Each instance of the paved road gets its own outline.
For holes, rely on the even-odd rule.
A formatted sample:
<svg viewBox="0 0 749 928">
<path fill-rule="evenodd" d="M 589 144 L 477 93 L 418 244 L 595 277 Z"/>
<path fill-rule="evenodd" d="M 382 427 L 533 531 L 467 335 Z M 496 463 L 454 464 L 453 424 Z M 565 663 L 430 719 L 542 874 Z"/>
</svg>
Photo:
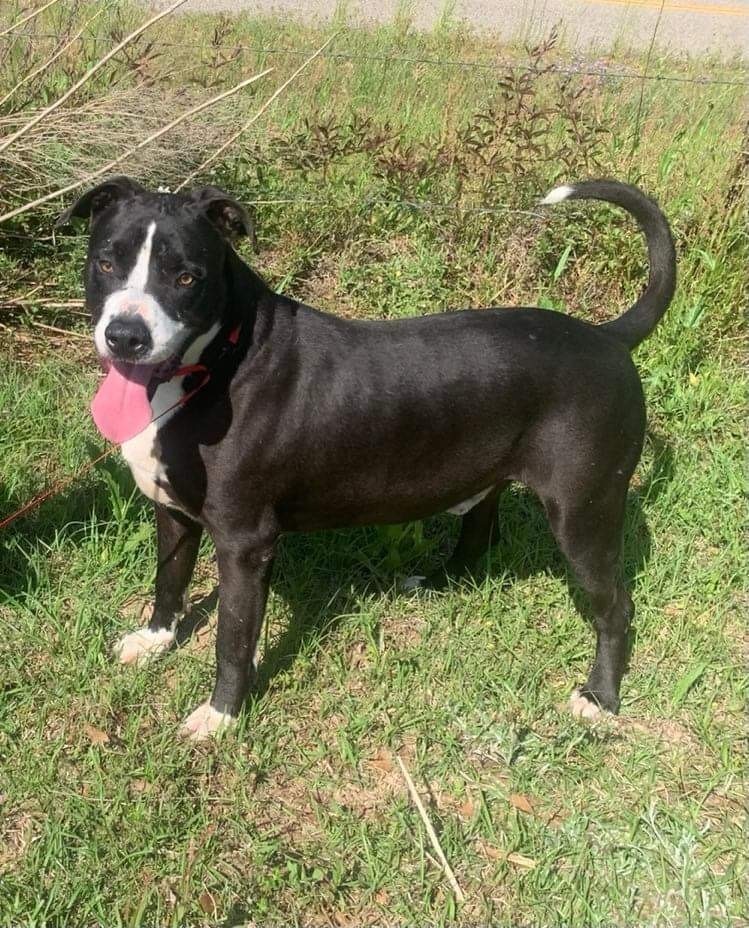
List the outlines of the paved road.
<svg viewBox="0 0 749 928">
<path fill-rule="evenodd" d="M 725 58 L 738 54 L 749 57 L 749 0 L 524 0 L 413 0 L 411 6 L 416 27 L 427 29 L 436 23 L 446 7 L 453 9 L 452 19 L 464 21 L 475 29 L 486 30 L 507 39 L 533 39 L 545 36 L 555 23 L 559 23 L 566 42 L 579 52 L 611 50 L 614 46 L 647 49 L 657 24 L 656 46 L 677 53 L 701 54 L 710 53 Z M 329 18 L 337 7 L 337 0 L 190 0 L 183 9 L 210 11 L 243 10 L 255 12 L 278 12 L 309 20 Z M 382 22 L 391 19 L 399 5 L 398 0 L 348 0 L 349 20 L 354 23 Z"/>
</svg>

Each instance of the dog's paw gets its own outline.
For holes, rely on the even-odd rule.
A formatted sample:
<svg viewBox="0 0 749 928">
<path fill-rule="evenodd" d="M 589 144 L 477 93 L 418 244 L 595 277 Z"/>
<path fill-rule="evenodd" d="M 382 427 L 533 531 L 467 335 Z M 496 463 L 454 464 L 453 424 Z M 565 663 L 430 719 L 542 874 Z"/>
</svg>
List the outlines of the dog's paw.
<svg viewBox="0 0 749 928">
<path fill-rule="evenodd" d="M 590 721 L 598 720 L 609 714 L 599 704 L 582 693 L 580 689 L 576 688 L 571 694 L 569 702 L 569 707 L 573 717 L 580 718 Z"/>
<path fill-rule="evenodd" d="M 420 575 L 412 575 L 401 582 L 401 590 L 404 592 L 410 592 L 425 588 L 426 586 L 427 577 Z"/>
<path fill-rule="evenodd" d="M 190 714 L 185 720 L 180 728 L 180 735 L 189 738 L 194 741 L 200 741 L 205 740 L 230 727 L 236 723 L 237 719 L 228 713 L 222 713 L 212 707 L 209 702 L 205 702 Z"/>
<path fill-rule="evenodd" d="M 169 629 L 162 629 L 158 631 L 153 631 L 147 628 L 141 628 L 124 636 L 114 645 L 114 654 L 121 663 L 131 665 L 140 665 L 155 656 L 168 650 L 175 641 L 175 632 Z"/>
</svg>

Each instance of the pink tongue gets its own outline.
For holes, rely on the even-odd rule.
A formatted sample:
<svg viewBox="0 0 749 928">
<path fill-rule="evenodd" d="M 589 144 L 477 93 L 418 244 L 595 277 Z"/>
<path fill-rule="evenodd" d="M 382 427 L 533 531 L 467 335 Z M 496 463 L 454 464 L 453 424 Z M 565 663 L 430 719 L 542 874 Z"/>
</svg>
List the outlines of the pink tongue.
<svg viewBox="0 0 749 928">
<path fill-rule="evenodd" d="M 91 404 L 91 413 L 97 427 L 103 436 L 114 443 L 120 444 L 134 437 L 146 428 L 152 420 L 152 412 L 147 393 L 147 386 L 153 375 L 153 365 L 118 364 L 112 364 L 103 382 L 99 388 Z"/>
</svg>

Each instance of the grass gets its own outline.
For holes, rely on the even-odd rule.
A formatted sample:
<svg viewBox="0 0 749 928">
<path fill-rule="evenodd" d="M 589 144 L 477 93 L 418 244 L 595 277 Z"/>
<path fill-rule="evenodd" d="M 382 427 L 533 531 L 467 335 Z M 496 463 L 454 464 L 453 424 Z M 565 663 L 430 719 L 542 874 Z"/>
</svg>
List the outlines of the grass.
<svg viewBox="0 0 749 928">
<path fill-rule="evenodd" d="M 339 314 L 390 317 L 461 305 L 541 303 L 597 320 L 623 309 L 643 283 L 644 253 L 628 221 L 604 208 L 557 210 L 552 217 L 405 207 L 402 200 L 527 210 L 555 181 L 597 173 L 634 178 L 658 197 L 674 224 L 680 256 L 681 287 L 665 321 L 637 354 L 651 413 L 647 446 L 630 495 L 624 562 L 638 610 L 621 715 L 591 728 L 573 721 L 563 707 L 572 685 L 583 679 L 592 656 L 592 633 L 577 613 L 568 576 L 535 499 L 519 488 L 502 500 L 502 537 L 484 579 L 433 597 L 400 595 L 396 580 L 434 564 L 455 537 L 457 521 L 445 515 L 424 524 L 285 538 L 275 576 L 262 651 L 261 696 L 249 705 L 240 728 L 215 746 L 195 748 L 176 740 L 176 724 L 207 694 L 212 680 L 215 570 L 209 544 L 201 556 L 192 596 L 199 629 L 186 644 L 153 667 L 125 671 L 109 657 L 114 638 L 137 622 L 153 581 L 154 541 L 150 511 L 117 458 L 0 535 L 0 665 L 4 669 L 0 714 L 0 921 L 27 924 L 362 924 L 373 923 L 715 926 L 744 924 L 747 914 L 744 826 L 745 560 L 742 535 L 744 381 L 739 352 L 747 244 L 734 187 L 741 156 L 740 88 L 654 82 L 644 89 L 639 146 L 633 146 L 640 84 L 547 74 L 545 64 L 565 56 L 554 48 L 543 53 L 530 85 L 498 89 L 495 71 L 374 60 L 380 55 L 484 60 L 520 54 L 445 28 L 428 37 L 411 34 L 401 21 L 371 33 L 347 31 L 338 43 L 368 60 L 323 60 L 212 177 L 255 206 L 261 253 L 245 255 L 276 286 Z M 0 515 L 91 458 L 101 445 L 84 411 L 98 377 L 88 341 L 50 334 L 39 323 L 84 332 L 75 310 L 48 305 L 79 298 L 84 236 L 49 234 L 51 209 L 0 231 L 0 352 Z M 279 65 L 279 82 L 297 61 L 264 53 L 213 66 L 211 36 L 270 47 L 314 46 L 321 34 L 309 28 L 250 18 L 231 24 L 190 16 L 163 27 L 159 40 L 205 41 L 206 53 L 152 48 L 139 72 L 119 61 L 120 91 L 130 93 L 143 78 L 167 102 L 177 80 L 166 67 L 192 54 L 196 94 L 228 85 L 266 61 Z M 411 772 L 467 900 L 457 908 L 394 760 L 399 753 Z M 69 132 L 36 154 L 65 171 L 108 156 Z M 178 181 L 186 159 L 176 142 L 130 170 L 140 179 Z M 660 60 L 655 68 L 689 77 L 708 66 Z M 528 123 L 538 128 L 538 150 L 524 153 L 518 141 Z M 48 76 L 60 89 L 86 63 Z M 96 23 L 104 45 L 116 25 L 108 14 Z M 711 65 L 712 75 L 731 74 L 731 65 Z"/>
</svg>

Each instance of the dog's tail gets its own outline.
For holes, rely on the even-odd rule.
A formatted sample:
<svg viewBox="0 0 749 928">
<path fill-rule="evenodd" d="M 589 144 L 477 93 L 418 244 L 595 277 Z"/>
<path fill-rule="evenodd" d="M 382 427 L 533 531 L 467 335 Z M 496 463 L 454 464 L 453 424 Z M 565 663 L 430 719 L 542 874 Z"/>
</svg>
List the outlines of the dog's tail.
<svg viewBox="0 0 749 928">
<path fill-rule="evenodd" d="M 620 317 L 601 326 L 632 350 L 651 333 L 671 302 L 676 284 L 676 255 L 670 228 L 665 216 L 655 202 L 634 186 L 610 180 L 593 180 L 575 184 L 559 186 L 551 190 L 541 202 L 545 205 L 555 204 L 568 199 L 597 199 L 610 202 L 623 208 L 635 217 L 646 238 L 650 268 L 648 285 L 637 301 Z"/>
</svg>

